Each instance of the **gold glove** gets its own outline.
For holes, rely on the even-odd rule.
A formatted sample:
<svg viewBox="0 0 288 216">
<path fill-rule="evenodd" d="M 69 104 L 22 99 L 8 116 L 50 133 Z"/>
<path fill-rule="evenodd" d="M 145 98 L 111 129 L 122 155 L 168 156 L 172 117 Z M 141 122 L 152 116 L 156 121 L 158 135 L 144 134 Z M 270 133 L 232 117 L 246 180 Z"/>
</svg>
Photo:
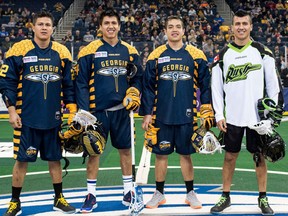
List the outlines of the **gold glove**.
<svg viewBox="0 0 288 216">
<path fill-rule="evenodd" d="M 75 104 L 68 104 L 67 103 L 66 108 L 69 109 L 69 114 L 67 122 L 69 126 L 73 121 L 73 119 L 77 111 L 77 105 Z"/>
<path fill-rule="evenodd" d="M 140 93 L 138 89 L 134 87 L 131 87 L 127 89 L 125 98 L 123 100 L 123 106 L 126 107 L 127 110 L 131 110 L 135 111 L 140 105 Z"/>
<path fill-rule="evenodd" d="M 145 139 L 144 141 L 144 145 L 148 151 L 152 152 L 153 145 L 156 145 L 157 143 L 157 133 L 160 129 L 161 128 L 156 128 L 151 124 L 149 124 L 148 129 L 145 133 L 144 137 Z"/>
<path fill-rule="evenodd" d="M 202 104 L 200 108 L 200 117 L 203 121 L 204 128 L 205 127 L 208 131 L 211 127 L 215 126 L 215 119 L 213 110 L 211 104 Z"/>
</svg>

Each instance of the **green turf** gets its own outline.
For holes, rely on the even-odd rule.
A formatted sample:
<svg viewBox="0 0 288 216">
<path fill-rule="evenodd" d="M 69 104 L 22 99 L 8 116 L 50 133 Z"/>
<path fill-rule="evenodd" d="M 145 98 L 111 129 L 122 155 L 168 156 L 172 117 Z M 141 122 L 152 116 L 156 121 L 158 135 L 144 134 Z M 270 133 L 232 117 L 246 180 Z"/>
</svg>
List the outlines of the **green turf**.
<svg viewBox="0 0 288 216">
<path fill-rule="evenodd" d="M 233 180 L 232 190 L 257 191 L 256 177 L 255 172 L 244 172 L 236 171 Z M 25 183 L 23 191 L 27 191 L 48 190 L 52 189 L 50 178 L 48 174 L 42 174 L 40 175 L 26 176 Z M 195 169 L 195 184 L 221 184 L 222 181 L 221 170 L 199 169 Z M 217 153 L 213 155 L 207 155 L 193 154 L 192 157 L 194 166 L 199 167 L 222 167 L 224 154 Z M 101 186 L 114 185 L 122 185 L 121 174 L 120 170 L 105 171 L 101 170 L 98 177 L 97 185 Z M 268 191 L 279 192 L 288 192 L 287 179 L 287 175 L 268 174 Z M 68 175 L 63 180 L 64 188 L 86 187 L 86 175 L 85 171 L 80 171 L 74 172 L 70 171 Z M 118 153 L 108 141 L 107 147 L 100 161 L 100 167 L 119 167 L 119 158 Z M 246 169 L 254 169 L 254 164 L 252 160 L 252 156 L 243 148 L 237 162 L 237 168 Z M 141 119 L 136 119 L 136 135 L 137 139 L 136 148 L 136 164 L 138 164 L 141 156 L 143 141 L 143 132 L 141 128 Z M 13 131 L 7 121 L 3 122 L 0 121 L 0 141 L 11 141 Z M 0 158 L 0 176 L 11 174 L 14 162 L 12 158 Z M 177 184 L 183 183 L 183 180 L 180 169 L 169 169 L 167 176 L 166 183 Z M 268 163 L 268 169 L 272 171 L 277 171 L 288 172 L 287 166 L 288 161 L 287 155 L 284 159 L 275 163 Z M 36 163 L 29 164 L 28 172 L 47 171 L 47 163 L 38 159 Z M 6 194 L 11 192 L 11 177 L 6 178 L 0 178 L 0 194 Z M 85 170 L 86 166 L 82 164 L 82 158 L 70 158 L 71 163 L 69 169 L 81 168 Z M 284 122 L 277 130 L 288 144 L 288 133 L 287 135 L 288 122 Z M 179 166 L 179 156 L 173 153 L 169 158 L 169 166 Z M 154 184 L 154 169 L 152 168 L 149 175 L 149 183 Z M 152 155 L 151 161 L 151 165 L 154 165 L 154 155 Z"/>
</svg>

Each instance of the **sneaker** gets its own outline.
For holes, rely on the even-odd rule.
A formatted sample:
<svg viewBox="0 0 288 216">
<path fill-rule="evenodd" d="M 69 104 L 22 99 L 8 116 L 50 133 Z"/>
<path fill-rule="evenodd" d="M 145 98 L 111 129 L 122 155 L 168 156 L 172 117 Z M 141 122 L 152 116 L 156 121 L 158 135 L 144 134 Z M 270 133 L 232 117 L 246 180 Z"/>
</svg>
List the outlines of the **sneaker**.
<svg viewBox="0 0 288 216">
<path fill-rule="evenodd" d="M 269 205 L 268 202 L 268 198 L 266 197 L 262 197 L 260 198 L 259 196 L 258 201 L 258 206 L 261 210 L 262 211 L 262 215 L 274 215 L 274 211 L 272 209 Z"/>
<path fill-rule="evenodd" d="M 84 213 L 88 213 L 93 211 L 93 209 L 97 208 L 98 204 L 96 202 L 96 198 L 93 194 L 89 193 L 90 194 L 86 195 L 85 200 L 83 204 L 80 209 L 80 212 Z"/>
<path fill-rule="evenodd" d="M 54 199 L 54 203 L 53 210 L 58 211 L 60 211 L 64 213 L 70 214 L 75 213 L 76 209 L 67 202 L 62 194 L 60 194 L 60 197 L 55 197 Z"/>
<path fill-rule="evenodd" d="M 4 216 L 17 216 L 21 214 L 22 212 L 21 208 L 21 204 L 20 200 L 12 199 L 11 200 L 9 204 L 9 206 L 7 210 L 3 215 Z"/>
<path fill-rule="evenodd" d="M 164 194 L 163 194 L 157 190 L 156 190 L 153 195 L 151 200 L 150 201 L 146 203 L 146 208 L 152 208 L 150 209 L 156 208 L 160 205 L 165 204 L 166 202 L 166 200 Z"/>
<path fill-rule="evenodd" d="M 198 209 L 202 208 L 202 204 L 198 199 L 195 192 L 192 189 L 186 196 L 186 198 L 185 203 L 190 205 L 191 208 Z"/>
<path fill-rule="evenodd" d="M 132 198 L 132 193 L 134 192 L 130 191 L 129 192 L 125 194 L 123 198 L 122 203 L 124 206 L 130 206 L 130 205 Z"/>
<path fill-rule="evenodd" d="M 219 201 L 210 209 L 210 213 L 213 214 L 218 214 L 223 212 L 223 210 L 231 206 L 231 204 L 230 197 L 221 196 Z"/>
</svg>

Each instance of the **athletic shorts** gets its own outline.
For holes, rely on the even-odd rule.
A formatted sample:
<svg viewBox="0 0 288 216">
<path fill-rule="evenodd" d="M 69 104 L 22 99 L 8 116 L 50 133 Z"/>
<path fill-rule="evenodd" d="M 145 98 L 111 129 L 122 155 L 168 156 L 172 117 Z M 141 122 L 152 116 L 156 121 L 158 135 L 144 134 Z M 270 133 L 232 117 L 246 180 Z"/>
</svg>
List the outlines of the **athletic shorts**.
<svg viewBox="0 0 288 216">
<path fill-rule="evenodd" d="M 102 124 L 106 138 L 107 139 L 109 133 L 110 133 L 111 145 L 117 149 L 127 149 L 131 148 L 131 140 L 130 124 L 129 111 L 128 111 L 124 108 L 119 110 L 114 111 L 110 111 L 96 112 L 95 116 L 96 116 L 98 121 L 102 122 Z"/>
<path fill-rule="evenodd" d="M 155 123 L 155 127 L 160 128 L 160 129 L 157 133 L 157 143 L 153 148 L 152 152 L 156 154 L 163 155 L 168 155 L 176 151 L 176 153 L 183 155 L 189 155 L 193 153 L 195 153 L 195 149 L 193 147 L 191 143 L 191 139 L 193 132 L 193 125 L 192 123 L 179 125 L 170 125 L 164 124 L 156 120 Z"/>
<path fill-rule="evenodd" d="M 37 159 L 38 152 L 40 152 L 40 156 L 42 160 L 49 161 L 58 161 L 62 159 L 61 141 L 59 137 L 58 133 L 60 129 L 60 126 L 55 128 L 43 130 L 41 129 L 36 129 L 28 127 L 29 126 L 22 125 L 22 128 L 14 129 L 14 140 L 13 138 L 14 146 L 14 159 L 23 162 L 35 162 Z"/>
<path fill-rule="evenodd" d="M 260 135 L 254 130 L 251 129 L 247 127 L 240 127 L 229 124 L 227 124 L 227 132 L 223 134 L 223 140 L 222 144 L 225 145 L 224 149 L 228 152 L 236 153 L 240 152 L 241 148 L 242 141 L 244 134 L 245 130 L 246 132 L 246 148 L 250 153 L 254 153 L 259 152 L 259 150 L 258 146 L 261 145 Z"/>
</svg>

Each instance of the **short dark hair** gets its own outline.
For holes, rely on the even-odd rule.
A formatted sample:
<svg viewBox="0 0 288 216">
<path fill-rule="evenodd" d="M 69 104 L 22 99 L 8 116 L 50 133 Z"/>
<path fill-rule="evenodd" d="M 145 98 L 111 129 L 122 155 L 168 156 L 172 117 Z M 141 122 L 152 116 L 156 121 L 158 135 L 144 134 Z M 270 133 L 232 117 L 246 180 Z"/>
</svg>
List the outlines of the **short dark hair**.
<svg viewBox="0 0 288 216">
<path fill-rule="evenodd" d="M 246 11 L 242 9 L 239 9 L 239 10 L 235 12 L 232 20 L 232 25 L 234 22 L 234 17 L 243 17 L 248 16 L 249 18 L 250 23 L 252 23 L 252 18 L 250 12 Z"/>
<path fill-rule="evenodd" d="M 180 20 L 183 28 L 184 28 L 184 22 L 181 17 L 174 15 L 172 15 L 168 17 L 165 22 L 165 29 L 167 29 L 167 26 L 169 21 L 174 19 L 179 20 Z"/>
<path fill-rule="evenodd" d="M 54 19 L 53 15 L 49 12 L 45 11 L 41 11 L 37 13 L 33 16 L 33 25 L 35 25 L 38 18 L 40 18 L 47 17 L 51 19 L 52 23 L 53 26 L 54 24 Z"/>
<path fill-rule="evenodd" d="M 108 8 L 102 12 L 100 16 L 99 21 L 100 25 L 102 25 L 103 20 L 105 16 L 112 17 L 116 17 L 119 25 L 120 23 L 120 17 L 118 13 L 112 8 Z"/>
</svg>

